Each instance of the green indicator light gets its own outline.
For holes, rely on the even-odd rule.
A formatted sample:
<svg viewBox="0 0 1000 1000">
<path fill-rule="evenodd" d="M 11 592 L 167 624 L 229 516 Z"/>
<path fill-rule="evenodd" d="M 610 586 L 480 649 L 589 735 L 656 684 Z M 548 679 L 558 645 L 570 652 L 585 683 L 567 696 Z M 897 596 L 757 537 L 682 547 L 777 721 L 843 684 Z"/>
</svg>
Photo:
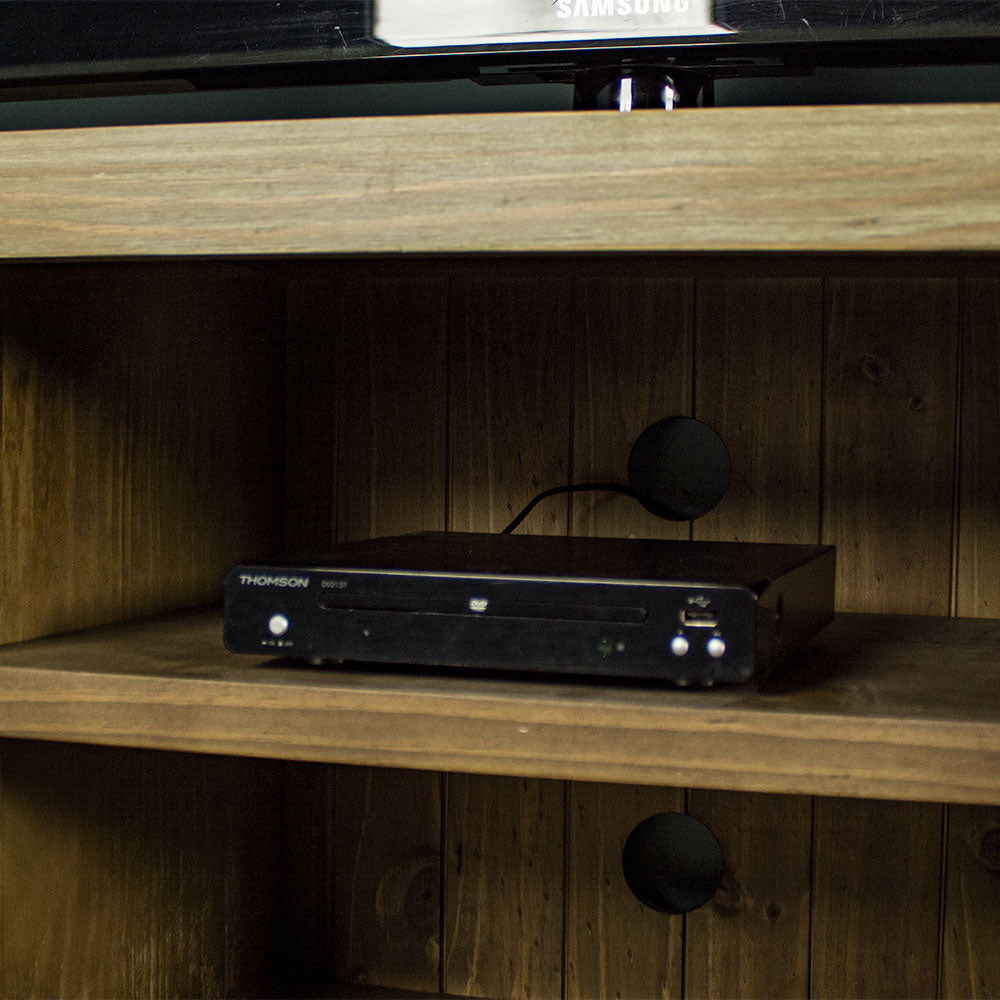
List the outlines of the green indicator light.
<svg viewBox="0 0 1000 1000">
<path fill-rule="evenodd" d="M 613 648 L 613 644 L 611 640 L 607 638 L 601 638 L 598 643 L 597 650 L 601 657 L 605 657 L 609 656 Z"/>
</svg>

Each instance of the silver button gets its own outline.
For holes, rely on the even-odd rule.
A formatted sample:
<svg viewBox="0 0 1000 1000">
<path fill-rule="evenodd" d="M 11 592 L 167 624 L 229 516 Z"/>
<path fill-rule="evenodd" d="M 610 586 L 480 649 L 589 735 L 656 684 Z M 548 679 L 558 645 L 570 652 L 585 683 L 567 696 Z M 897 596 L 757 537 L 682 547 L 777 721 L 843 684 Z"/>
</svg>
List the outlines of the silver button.
<svg viewBox="0 0 1000 1000">
<path fill-rule="evenodd" d="M 721 638 L 716 636 L 709 639 L 706 645 L 706 650 L 709 656 L 717 659 L 722 657 L 726 651 L 726 642 Z"/>
<path fill-rule="evenodd" d="M 689 640 L 683 635 L 675 635 L 670 643 L 670 649 L 674 656 L 682 657 L 688 653 L 690 646 Z"/>
<path fill-rule="evenodd" d="M 284 635 L 288 632 L 290 625 L 289 619 L 284 614 L 275 614 L 268 620 L 268 630 L 274 636 L 279 637 Z"/>
</svg>

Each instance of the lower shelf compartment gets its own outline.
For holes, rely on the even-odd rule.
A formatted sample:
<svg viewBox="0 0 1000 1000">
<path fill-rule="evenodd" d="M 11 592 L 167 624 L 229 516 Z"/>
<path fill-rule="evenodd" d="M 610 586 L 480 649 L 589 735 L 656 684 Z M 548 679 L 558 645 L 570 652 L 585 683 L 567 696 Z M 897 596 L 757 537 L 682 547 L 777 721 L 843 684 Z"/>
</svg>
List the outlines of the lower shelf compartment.
<svg viewBox="0 0 1000 1000">
<path fill-rule="evenodd" d="M 841 614 L 771 687 L 694 691 L 645 686 L 433 674 L 387 670 L 327 669 L 230 654 L 222 648 L 219 612 L 201 609 L 0 648 L 0 736 L 177 750 L 268 758 L 579 780 L 1000 805 L 1000 621 Z"/>
</svg>

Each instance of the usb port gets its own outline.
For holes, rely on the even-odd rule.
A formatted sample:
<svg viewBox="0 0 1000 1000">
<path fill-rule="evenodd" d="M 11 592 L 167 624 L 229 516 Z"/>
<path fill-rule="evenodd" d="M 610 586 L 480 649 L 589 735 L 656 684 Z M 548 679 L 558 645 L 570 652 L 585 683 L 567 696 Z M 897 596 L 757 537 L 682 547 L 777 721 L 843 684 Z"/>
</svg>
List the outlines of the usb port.
<svg viewBox="0 0 1000 1000">
<path fill-rule="evenodd" d="M 705 628 L 714 628 L 718 626 L 718 620 L 715 614 L 711 610 L 694 607 L 688 607 L 681 610 L 680 615 L 680 620 L 683 625 L 688 627 Z"/>
</svg>

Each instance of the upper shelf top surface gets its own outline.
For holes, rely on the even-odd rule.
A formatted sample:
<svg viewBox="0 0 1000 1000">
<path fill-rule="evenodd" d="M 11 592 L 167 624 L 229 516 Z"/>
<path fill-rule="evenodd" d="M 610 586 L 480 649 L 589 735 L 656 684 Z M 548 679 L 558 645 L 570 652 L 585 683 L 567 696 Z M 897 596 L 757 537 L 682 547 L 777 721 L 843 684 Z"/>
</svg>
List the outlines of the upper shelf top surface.
<svg viewBox="0 0 1000 1000">
<path fill-rule="evenodd" d="M 10 259 L 156 256 L 635 251 L 995 251 L 1000 249 L 1000 104 L 705 109 L 671 112 L 564 112 L 218 123 L 0 133 L 0 257 Z"/>
<path fill-rule="evenodd" d="M 800 658 L 795 670 L 762 689 L 742 687 L 697 691 L 648 686 L 357 669 L 324 670 L 226 653 L 222 648 L 218 613 L 188 613 L 0 648 L 0 735 L 295 759 L 587 780 L 939 801 L 1000 802 L 1000 621 L 841 615 Z"/>
</svg>

